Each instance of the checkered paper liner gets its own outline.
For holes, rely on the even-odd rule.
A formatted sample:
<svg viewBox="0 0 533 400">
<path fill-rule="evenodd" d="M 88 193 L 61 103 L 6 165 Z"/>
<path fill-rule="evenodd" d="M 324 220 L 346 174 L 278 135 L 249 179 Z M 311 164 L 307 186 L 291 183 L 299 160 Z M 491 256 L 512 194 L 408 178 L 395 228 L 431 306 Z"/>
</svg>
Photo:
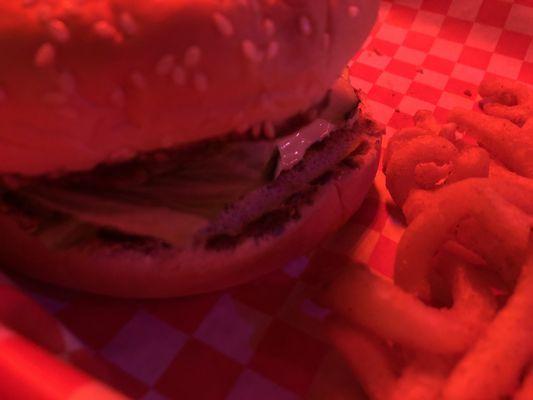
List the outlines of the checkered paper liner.
<svg viewBox="0 0 533 400">
<path fill-rule="evenodd" d="M 153 400 L 169 398 L 192 399 L 296 399 L 361 398 L 361 392 L 339 357 L 321 336 L 321 324 L 327 313 L 312 300 L 313 291 L 335 271 L 341 253 L 368 265 L 382 275 L 391 276 L 396 247 L 403 230 L 400 213 L 392 204 L 385 189 L 383 174 L 378 173 L 375 184 L 360 210 L 340 232 L 326 241 L 310 258 L 303 257 L 257 281 L 222 292 L 179 299 L 128 301 L 76 293 L 17 278 L 18 287 L 41 306 L 29 300 L 8 281 L 0 279 L 0 296 L 6 304 L 0 307 L 0 316 L 8 315 L 7 325 L 13 324 L 19 335 L 0 326 L 0 393 L 9 393 L 20 399 L 22 388 L 30 386 L 47 398 L 116 398 L 117 394 L 98 384 L 98 379 L 130 397 Z M 411 124 L 411 117 L 418 109 L 429 109 L 442 121 L 452 107 L 475 107 L 478 84 L 486 76 L 501 76 L 533 85 L 533 0 L 398 0 L 381 4 L 379 20 L 364 47 L 349 65 L 352 84 L 366 93 L 366 104 L 376 119 L 387 126 L 385 141 L 398 129 Z M 51 358 L 21 337 L 25 333 L 46 349 L 59 355 L 61 361 Z M 70 363 L 89 375 L 69 371 L 63 362 Z M 46 374 L 31 368 L 21 371 L 29 365 L 40 365 Z M 40 326 L 38 336 L 27 327 L 32 324 Z M 5 314 L 10 306 L 16 311 Z"/>
</svg>

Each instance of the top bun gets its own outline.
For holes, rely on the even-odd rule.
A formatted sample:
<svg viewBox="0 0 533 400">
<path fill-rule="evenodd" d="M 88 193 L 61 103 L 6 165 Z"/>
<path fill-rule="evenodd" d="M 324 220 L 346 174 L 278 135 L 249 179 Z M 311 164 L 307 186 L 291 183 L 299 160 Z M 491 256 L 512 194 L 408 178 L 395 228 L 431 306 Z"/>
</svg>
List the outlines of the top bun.
<svg viewBox="0 0 533 400">
<path fill-rule="evenodd" d="M 281 121 L 308 108 L 320 100 L 350 58 L 363 43 L 375 20 L 378 0 L 148 0 L 144 1 L 124 0 L 27 0 L 0 2 L 0 174 L 39 175 L 89 169 L 100 163 L 128 159 L 138 153 L 214 137 L 233 131 L 243 131 L 256 124 Z"/>
</svg>

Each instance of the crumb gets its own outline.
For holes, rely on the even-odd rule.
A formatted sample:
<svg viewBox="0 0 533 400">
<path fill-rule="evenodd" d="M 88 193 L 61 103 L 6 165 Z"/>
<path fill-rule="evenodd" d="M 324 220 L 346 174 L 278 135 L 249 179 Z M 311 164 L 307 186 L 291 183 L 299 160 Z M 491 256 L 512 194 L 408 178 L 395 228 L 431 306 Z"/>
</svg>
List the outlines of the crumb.
<svg viewBox="0 0 533 400">
<path fill-rule="evenodd" d="M 464 92 L 465 95 L 469 97 L 473 96 L 472 95 L 472 92 L 468 89 L 467 88 Z"/>
<path fill-rule="evenodd" d="M 380 49 L 374 48 L 373 49 L 373 50 L 376 55 L 380 56 L 384 55 L 378 50 Z"/>
</svg>

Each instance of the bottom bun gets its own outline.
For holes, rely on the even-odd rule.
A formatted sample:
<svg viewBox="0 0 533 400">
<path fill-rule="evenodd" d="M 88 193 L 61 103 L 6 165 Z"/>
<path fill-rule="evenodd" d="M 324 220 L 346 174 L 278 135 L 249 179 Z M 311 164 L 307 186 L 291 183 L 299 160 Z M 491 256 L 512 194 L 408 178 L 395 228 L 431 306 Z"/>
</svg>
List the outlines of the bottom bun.
<svg viewBox="0 0 533 400">
<path fill-rule="evenodd" d="M 352 155 L 334 168 L 334 176 L 321 184 L 299 211 L 299 217 L 280 227 L 280 233 L 257 238 L 249 238 L 233 249 L 213 250 L 198 249 L 178 250 L 164 247 L 146 252 L 135 249 L 108 247 L 86 250 L 55 251 L 48 248 L 36 238 L 23 231 L 12 217 L 0 213 L 0 228 L 3 233 L 0 264 L 38 279 L 75 289 L 120 297 L 151 298 L 180 296 L 213 291 L 244 283 L 283 266 L 298 256 L 309 253 L 326 237 L 342 226 L 361 205 L 372 183 L 377 170 L 380 152 L 380 139 L 378 135 L 366 137 L 368 144 L 363 153 Z"/>
</svg>

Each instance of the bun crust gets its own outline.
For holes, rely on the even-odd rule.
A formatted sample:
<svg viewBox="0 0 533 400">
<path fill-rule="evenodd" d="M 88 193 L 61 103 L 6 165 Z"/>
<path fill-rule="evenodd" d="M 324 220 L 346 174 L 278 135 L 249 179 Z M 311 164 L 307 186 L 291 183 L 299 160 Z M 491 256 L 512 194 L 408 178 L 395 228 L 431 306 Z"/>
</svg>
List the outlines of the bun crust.
<svg viewBox="0 0 533 400">
<path fill-rule="evenodd" d="M 367 193 L 377 171 L 380 152 L 380 138 L 368 136 L 368 141 L 370 145 L 366 153 L 353 158 L 356 168 L 340 167 L 336 177 L 319 187 L 312 200 L 312 204 L 304 206 L 300 211 L 302 217 L 285 225 L 281 234 L 254 239 L 248 239 L 233 250 L 210 251 L 194 249 L 183 251 L 172 249 L 147 254 L 142 251 L 102 249 L 85 253 L 77 251 L 54 252 L 45 247 L 39 240 L 23 231 L 14 220 L 0 213 L 0 228 L 3 234 L 0 264 L 39 279 L 71 288 L 120 297 L 167 297 L 207 292 L 225 288 L 252 280 L 290 262 L 295 255 L 308 253 L 321 241 L 347 221 L 360 206 Z"/>
<path fill-rule="evenodd" d="M 0 5 L 0 174 L 35 175 L 89 169 L 102 162 L 119 161 L 133 157 L 136 153 L 213 137 L 233 131 L 242 131 L 257 124 L 280 121 L 309 108 L 321 98 L 350 58 L 362 44 L 375 20 L 378 4 L 377 0 L 191 0 L 169 1 L 98 0 L 82 2 L 40 0 L 36 1 L 3 1 Z"/>
</svg>

